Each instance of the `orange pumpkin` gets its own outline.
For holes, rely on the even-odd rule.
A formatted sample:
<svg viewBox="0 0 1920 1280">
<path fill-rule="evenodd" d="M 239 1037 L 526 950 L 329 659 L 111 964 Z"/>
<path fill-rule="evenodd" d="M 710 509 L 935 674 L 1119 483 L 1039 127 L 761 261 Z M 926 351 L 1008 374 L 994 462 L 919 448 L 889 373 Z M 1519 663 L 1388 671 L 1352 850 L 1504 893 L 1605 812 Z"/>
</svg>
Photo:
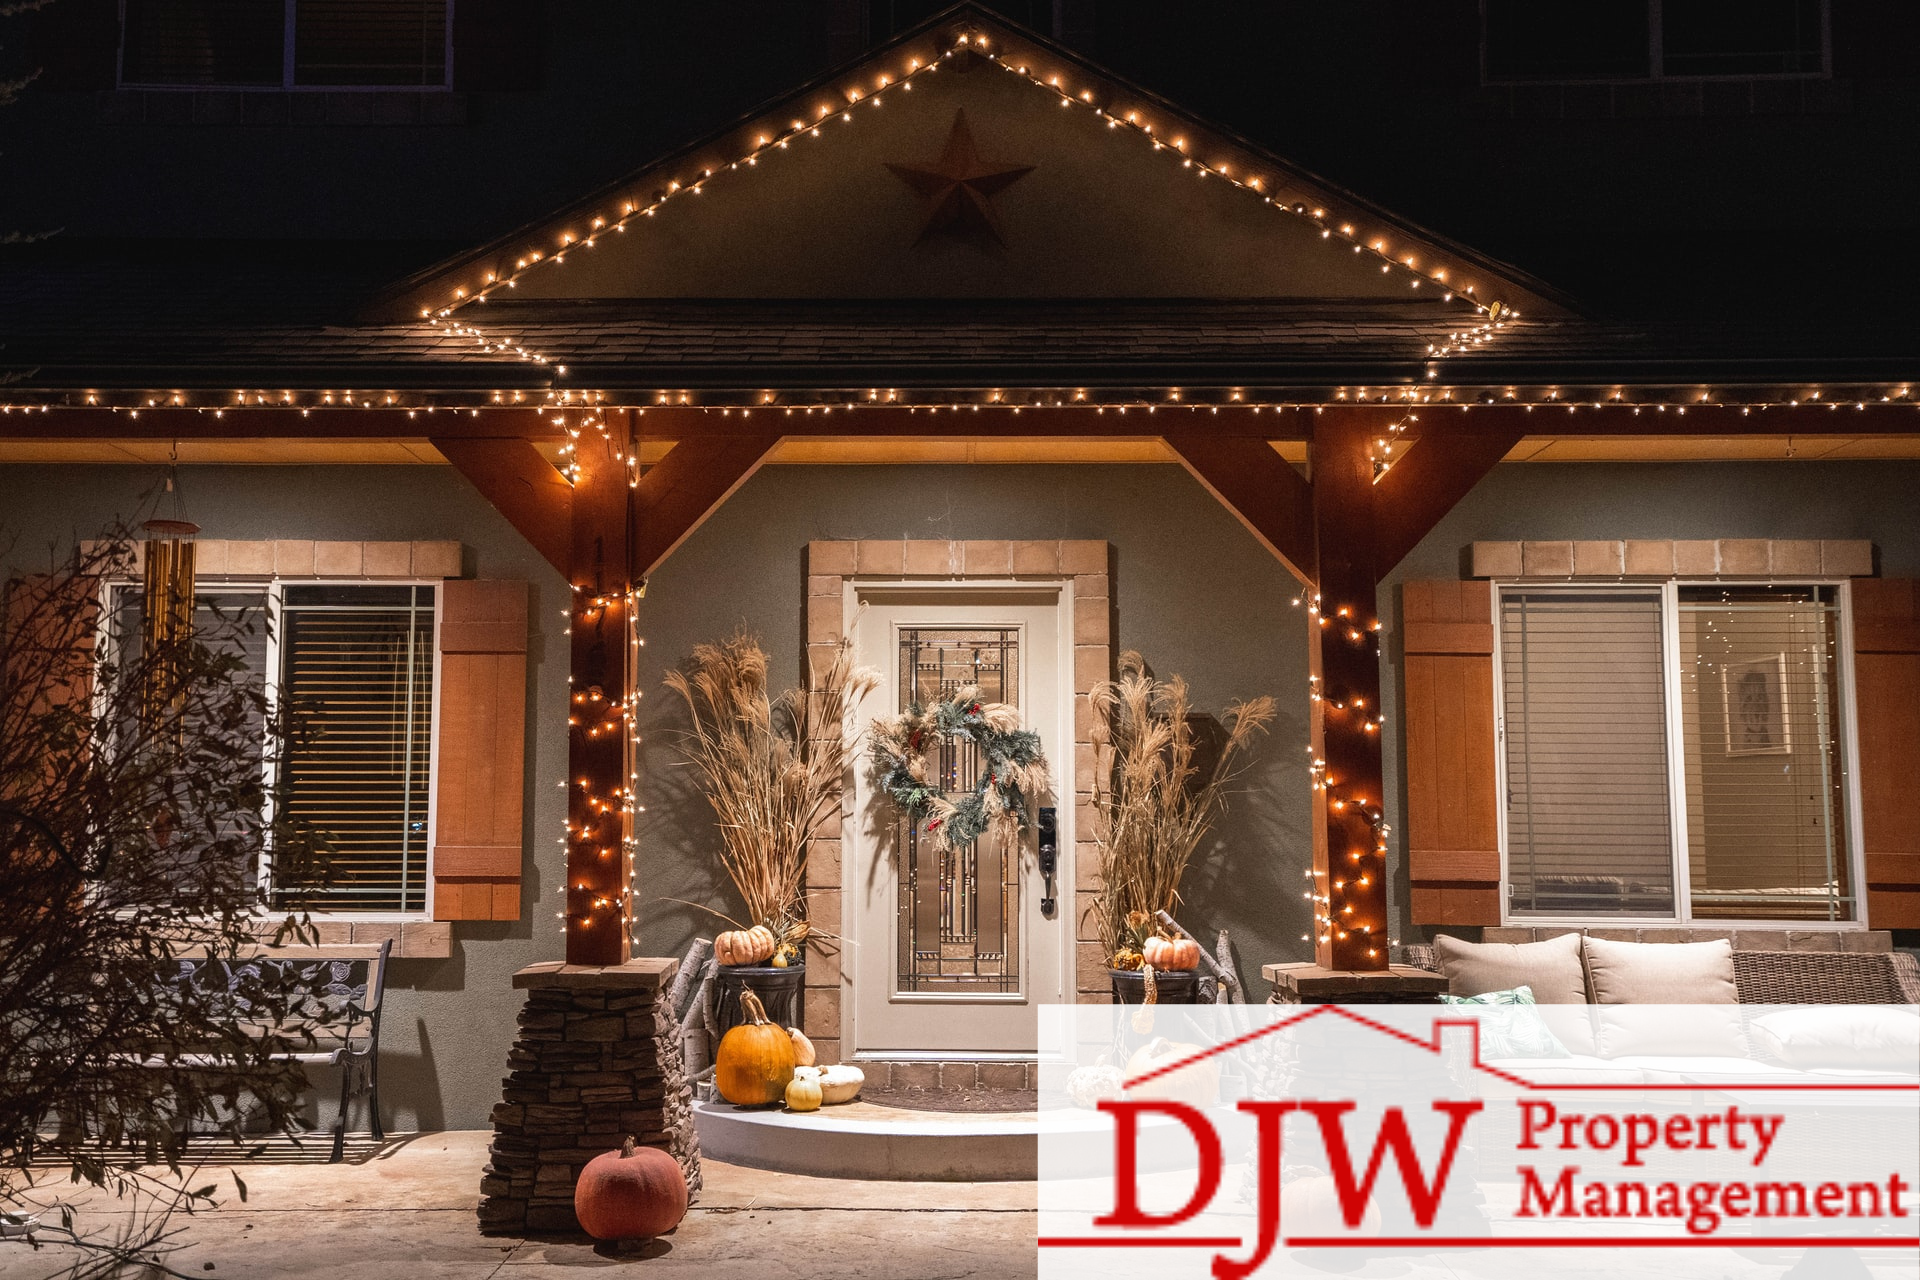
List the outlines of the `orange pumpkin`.
<svg viewBox="0 0 1920 1280">
<path fill-rule="evenodd" d="M 1190 938 L 1165 938 L 1156 936 L 1146 939 L 1142 948 L 1145 963 L 1160 971 L 1186 971 L 1196 969 L 1200 962 L 1200 950 L 1198 944 Z"/>
<path fill-rule="evenodd" d="M 715 1054 L 715 1086 L 725 1101 L 740 1106 L 762 1106 L 781 1102 L 796 1067 L 794 1043 L 787 1031 L 770 1021 L 759 998 L 749 989 L 741 992 L 741 1008 L 746 1021 L 726 1031 Z"/>
<path fill-rule="evenodd" d="M 1335 1237 L 1350 1234 L 1377 1236 L 1381 1231 L 1381 1212 L 1376 1202 L 1369 1198 L 1362 1212 L 1360 1224 L 1351 1227 L 1346 1223 L 1334 1180 L 1328 1176 L 1303 1177 L 1284 1185 L 1281 1192 L 1281 1220 L 1288 1236 L 1319 1237 Z"/>
<path fill-rule="evenodd" d="M 771 929 L 764 925 L 756 925 L 746 930 L 722 932 L 714 940 L 714 955 L 721 965 L 757 965 L 772 957 L 779 943 Z"/>
<path fill-rule="evenodd" d="M 592 1159 L 583 1169 L 575 1186 L 575 1211 L 582 1228 L 597 1239 L 612 1240 L 659 1236 L 679 1225 L 689 1205 L 689 1192 L 680 1166 L 669 1153 L 654 1147 L 638 1147 L 629 1135 L 618 1152 L 609 1152 Z"/>
</svg>

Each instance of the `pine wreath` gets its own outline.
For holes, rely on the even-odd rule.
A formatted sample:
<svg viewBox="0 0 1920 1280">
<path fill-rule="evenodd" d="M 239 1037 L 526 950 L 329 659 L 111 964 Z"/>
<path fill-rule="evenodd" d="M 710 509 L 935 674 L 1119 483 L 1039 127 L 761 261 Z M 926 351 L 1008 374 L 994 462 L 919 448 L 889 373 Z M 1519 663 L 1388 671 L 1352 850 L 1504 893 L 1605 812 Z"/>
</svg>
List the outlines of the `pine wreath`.
<svg viewBox="0 0 1920 1280">
<path fill-rule="evenodd" d="M 903 714 L 874 720 L 871 730 L 872 754 L 878 785 L 910 820 L 919 823 L 940 849 L 964 848 L 990 830 L 1009 843 L 1028 827 L 1028 799 L 1044 792 L 1050 781 L 1039 733 L 1021 727 L 1018 709 L 1004 703 L 982 703 L 978 685 L 959 688 L 950 698 L 927 706 L 913 704 Z M 984 765 L 971 790 L 956 801 L 945 798 L 927 757 L 935 745 L 967 740 L 978 746 Z"/>
</svg>

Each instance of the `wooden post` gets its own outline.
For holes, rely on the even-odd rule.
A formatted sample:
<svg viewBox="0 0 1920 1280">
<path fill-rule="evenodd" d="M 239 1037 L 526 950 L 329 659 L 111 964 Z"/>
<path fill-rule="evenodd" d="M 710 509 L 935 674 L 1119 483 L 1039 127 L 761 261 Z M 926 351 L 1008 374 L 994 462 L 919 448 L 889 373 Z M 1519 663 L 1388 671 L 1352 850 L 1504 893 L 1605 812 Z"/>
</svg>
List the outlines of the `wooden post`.
<svg viewBox="0 0 1920 1280">
<path fill-rule="evenodd" d="M 1381 682 L 1375 546 L 1374 473 L 1368 443 L 1382 425 L 1373 412 L 1329 408 L 1315 417 L 1311 456 L 1318 595 L 1310 597 L 1309 642 L 1311 692 L 1310 737 L 1316 772 L 1312 892 L 1316 963 L 1332 970 L 1383 971 L 1389 965 L 1382 751 L 1379 717 Z"/>
<path fill-rule="evenodd" d="M 632 605 L 629 569 L 630 474 L 610 438 L 589 426 L 577 436 L 571 510 L 569 752 L 565 958 L 569 965 L 616 966 L 630 958 L 628 895 L 630 891 L 627 704 L 631 667 L 628 611 Z M 608 415 L 607 430 L 623 430 L 625 415 Z"/>
</svg>

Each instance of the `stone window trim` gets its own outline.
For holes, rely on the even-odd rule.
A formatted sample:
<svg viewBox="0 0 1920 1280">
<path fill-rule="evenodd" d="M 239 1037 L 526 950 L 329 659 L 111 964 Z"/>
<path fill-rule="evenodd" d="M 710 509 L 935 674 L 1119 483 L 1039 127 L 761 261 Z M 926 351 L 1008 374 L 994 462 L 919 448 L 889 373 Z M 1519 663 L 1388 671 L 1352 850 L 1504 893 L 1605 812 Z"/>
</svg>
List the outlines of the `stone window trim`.
<svg viewBox="0 0 1920 1280">
<path fill-rule="evenodd" d="M 1846 578 L 1875 576 L 1873 543 L 1866 540 L 1724 538 L 1705 540 L 1638 540 L 1476 541 L 1469 546 L 1467 578 L 1561 580 L 1643 578 Z"/>
<path fill-rule="evenodd" d="M 415 581 L 464 577 L 465 546 L 457 541 L 220 540 L 195 538 L 196 579 L 227 582 L 325 580 Z M 395 959 L 444 959 L 452 957 L 450 922 L 432 920 L 423 913 L 399 916 L 388 913 L 314 912 L 313 921 L 321 946 L 373 946 L 392 938 Z M 136 540 L 121 571 L 136 576 L 143 571 L 143 548 Z M 264 938 L 273 932 L 270 921 L 259 929 Z"/>
<path fill-rule="evenodd" d="M 338 580 L 409 580 L 465 578 L 466 548 L 459 541 L 334 541 L 301 539 L 237 540 L 195 538 L 195 577 L 228 580 L 315 579 Z M 135 540 L 123 570 L 136 575 L 143 570 L 143 544 Z"/>
<path fill-rule="evenodd" d="M 845 635 L 847 580 L 923 581 L 931 585 L 1031 580 L 1072 586 L 1073 669 L 1069 674 L 1074 693 L 1071 775 L 1075 818 L 1074 883 L 1060 885 L 1062 909 L 1073 911 L 1076 930 L 1074 988 L 1078 1002 L 1104 1002 L 1111 996 L 1106 957 L 1092 928 L 1091 902 L 1099 886 L 1100 854 L 1092 835 L 1095 756 L 1089 695 L 1092 686 L 1113 676 L 1112 546 L 1104 540 L 878 540 L 810 541 L 805 556 L 805 633 L 808 663 L 827 660 Z M 803 1019 L 823 1063 L 840 1061 L 842 997 L 848 979 L 837 944 L 831 952 L 816 942 L 808 944 Z M 852 833 L 836 807 L 809 851 L 807 889 L 810 911 L 827 921 L 841 920 L 843 867 L 850 862 Z M 1055 758 L 1058 771 L 1065 775 L 1067 760 Z"/>
</svg>

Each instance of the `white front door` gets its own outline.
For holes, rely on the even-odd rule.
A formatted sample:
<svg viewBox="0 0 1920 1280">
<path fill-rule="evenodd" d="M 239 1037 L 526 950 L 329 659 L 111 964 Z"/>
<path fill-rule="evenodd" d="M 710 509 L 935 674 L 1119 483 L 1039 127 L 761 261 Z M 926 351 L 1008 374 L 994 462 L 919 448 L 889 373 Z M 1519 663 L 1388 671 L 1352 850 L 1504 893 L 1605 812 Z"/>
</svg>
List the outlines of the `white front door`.
<svg viewBox="0 0 1920 1280">
<path fill-rule="evenodd" d="M 861 661 L 882 671 L 883 683 L 856 711 L 861 732 L 876 717 L 949 697 L 959 687 L 979 685 L 982 700 L 1015 704 L 1028 727 L 1038 731 L 1053 773 L 1053 791 L 1034 800 L 1033 823 L 1014 849 L 986 836 L 967 849 L 940 851 L 879 792 L 864 754 L 856 770 L 850 862 L 845 873 L 847 944 L 843 957 L 852 985 L 846 1034 L 855 1056 L 1030 1057 L 1038 1050 L 1039 1005 L 1070 1000 L 1073 936 L 1071 769 L 1070 628 L 1064 625 L 1065 587 L 850 586 L 849 595 Z M 1059 857 L 1052 911 L 1042 913 L 1043 883 L 1037 856 L 1038 808 L 1054 809 Z M 980 768 L 969 745 L 930 759 L 953 794 L 972 789 Z"/>
</svg>

